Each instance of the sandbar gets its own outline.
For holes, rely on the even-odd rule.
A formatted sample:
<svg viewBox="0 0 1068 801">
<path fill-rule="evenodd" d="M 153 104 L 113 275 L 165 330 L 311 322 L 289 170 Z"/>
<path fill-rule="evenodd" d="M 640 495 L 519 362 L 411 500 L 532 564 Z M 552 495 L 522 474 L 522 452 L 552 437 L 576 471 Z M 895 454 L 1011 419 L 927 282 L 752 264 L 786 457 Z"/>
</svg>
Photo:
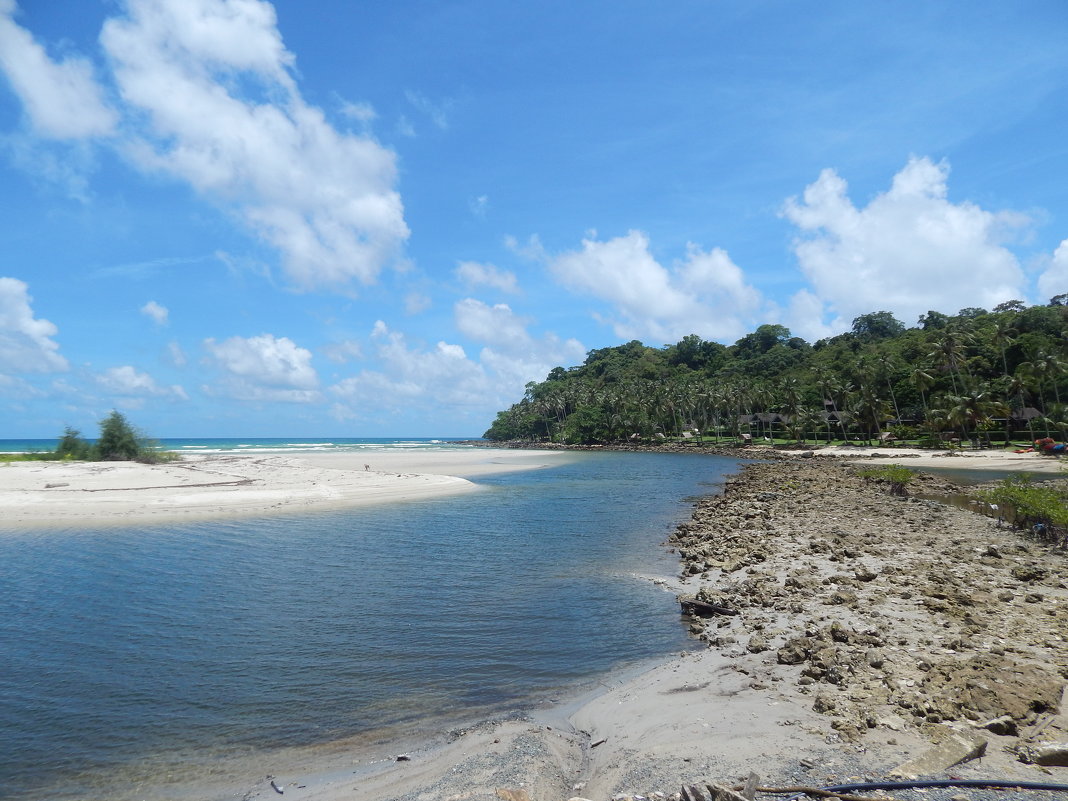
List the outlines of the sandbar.
<svg viewBox="0 0 1068 801">
<path fill-rule="evenodd" d="M 454 448 L 440 451 L 374 451 L 288 454 L 222 453 L 183 456 L 182 460 L 154 465 L 126 462 L 10 462 L 0 465 L 0 529 L 69 525 L 99 526 L 192 521 L 321 511 L 430 498 L 478 491 L 480 486 L 469 479 L 491 474 L 542 467 L 567 459 L 567 453 Z"/>
</svg>

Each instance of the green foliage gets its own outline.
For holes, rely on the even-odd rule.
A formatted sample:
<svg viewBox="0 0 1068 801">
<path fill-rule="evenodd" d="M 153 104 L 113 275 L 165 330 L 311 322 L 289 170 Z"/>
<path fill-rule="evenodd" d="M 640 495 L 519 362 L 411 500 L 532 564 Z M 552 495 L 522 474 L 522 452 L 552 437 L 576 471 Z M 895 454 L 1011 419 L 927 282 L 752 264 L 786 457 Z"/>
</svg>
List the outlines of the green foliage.
<svg viewBox="0 0 1068 801">
<path fill-rule="evenodd" d="M 885 339 L 897 336 L 905 331 L 905 325 L 894 317 L 890 311 L 880 311 L 856 317 L 853 321 L 852 328 L 853 333 L 862 339 L 867 340 Z"/>
<path fill-rule="evenodd" d="M 138 434 L 124 416 L 115 409 L 100 423 L 100 436 L 95 446 L 95 453 L 97 460 L 105 461 L 124 460 L 136 460 L 143 450 Z"/>
<path fill-rule="evenodd" d="M 55 451 L 41 454 L 19 454 L 20 459 L 2 459 L 8 461 L 29 459 L 106 461 L 129 460 L 150 463 L 168 462 L 177 459 L 177 455 L 163 450 L 157 443 L 148 439 L 128 422 L 124 415 L 114 410 L 100 423 L 100 436 L 94 445 L 83 439 L 80 432 L 68 425 L 59 439 Z"/>
<path fill-rule="evenodd" d="M 552 368 L 545 381 L 528 383 L 523 399 L 501 412 L 484 436 L 496 440 L 523 439 L 594 443 L 660 439 L 715 443 L 747 434 L 767 440 L 871 442 L 889 429 L 900 441 L 922 436 L 924 445 L 935 447 L 1032 441 L 1038 436 L 1068 433 L 1068 305 L 1028 306 L 1012 300 L 989 311 L 965 307 L 955 317 L 932 310 L 921 316 L 918 326 L 907 329 L 886 310 L 856 317 L 851 331 L 810 345 L 781 325 L 763 325 L 729 346 L 688 335 L 677 343 L 657 349 L 636 341 L 590 351 L 582 365 Z"/>
<path fill-rule="evenodd" d="M 915 474 L 907 468 L 900 465 L 892 464 L 883 466 L 862 469 L 857 471 L 857 475 L 868 480 L 883 481 L 888 482 L 890 494 L 898 496 L 906 496 L 906 486 L 915 478 Z"/>
<path fill-rule="evenodd" d="M 177 458 L 176 455 L 162 450 L 156 442 L 148 439 L 143 433 L 131 425 L 123 415 L 114 409 L 101 423 L 100 437 L 94 446 L 95 458 L 99 460 L 128 460 L 146 463 L 158 463 L 172 461 Z"/>
<path fill-rule="evenodd" d="M 996 488 L 979 492 L 980 499 L 997 506 L 1004 516 L 1017 528 L 1029 528 L 1038 525 L 1061 532 L 1068 530 L 1068 493 L 1049 484 L 1035 484 L 1028 473 L 1012 475 L 1004 480 Z"/>
<path fill-rule="evenodd" d="M 92 446 L 81 437 L 81 432 L 67 425 L 54 453 L 59 459 L 84 460 L 91 458 Z"/>
</svg>

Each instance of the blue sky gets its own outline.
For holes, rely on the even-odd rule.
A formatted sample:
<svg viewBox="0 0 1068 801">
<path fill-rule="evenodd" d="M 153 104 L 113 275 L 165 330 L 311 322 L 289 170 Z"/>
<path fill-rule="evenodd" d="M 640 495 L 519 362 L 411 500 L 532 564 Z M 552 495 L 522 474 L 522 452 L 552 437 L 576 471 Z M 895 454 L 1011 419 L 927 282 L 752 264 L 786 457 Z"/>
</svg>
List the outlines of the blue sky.
<svg viewBox="0 0 1068 801">
<path fill-rule="evenodd" d="M 886 309 L 911 326 L 920 314 L 1020 299 L 1032 304 L 1068 290 L 1068 7 L 1062 2 L 628 2 L 343 2 L 339 0 L 0 0 L 0 437 L 54 436 L 68 423 L 93 434 L 100 417 L 116 407 L 154 436 L 475 436 L 551 367 L 581 363 L 587 351 L 636 339 L 660 347 L 693 332 L 728 344 L 764 322 L 781 323 L 810 341 L 848 329 L 856 315 Z"/>
</svg>

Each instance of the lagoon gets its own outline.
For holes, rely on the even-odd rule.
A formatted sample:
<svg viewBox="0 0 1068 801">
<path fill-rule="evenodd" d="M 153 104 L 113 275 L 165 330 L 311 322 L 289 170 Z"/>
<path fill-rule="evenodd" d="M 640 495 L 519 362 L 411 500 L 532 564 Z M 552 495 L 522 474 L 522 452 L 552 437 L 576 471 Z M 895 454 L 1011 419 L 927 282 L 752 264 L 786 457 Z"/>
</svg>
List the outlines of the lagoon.
<svg viewBox="0 0 1068 801">
<path fill-rule="evenodd" d="M 7 668 L 0 676 L 0 787 L 13 797 L 86 798 L 160 798 L 179 794 L 183 775 L 236 776 L 278 749 L 328 745 L 348 738 L 439 731 L 464 721 L 528 708 L 620 668 L 690 648 L 674 597 L 645 577 L 677 574 L 677 560 L 662 544 L 674 526 L 689 516 L 688 498 L 713 492 L 738 465 L 732 459 L 684 454 L 576 453 L 551 468 L 478 477 L 483 490 L 474 494 L 304 515 L 177 525 L 38 529 L 6 534 L 0 541 L 0 633 Z"/>
</svg>

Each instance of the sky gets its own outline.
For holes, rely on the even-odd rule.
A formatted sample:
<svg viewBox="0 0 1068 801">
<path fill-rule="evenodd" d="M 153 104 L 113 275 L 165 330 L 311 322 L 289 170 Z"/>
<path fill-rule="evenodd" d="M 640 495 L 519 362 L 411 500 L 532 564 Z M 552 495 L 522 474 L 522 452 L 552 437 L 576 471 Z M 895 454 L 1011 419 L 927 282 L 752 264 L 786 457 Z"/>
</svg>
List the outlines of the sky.
<svg viewBox="0 0 1068 801">
<path fill-rule="evenodd" d="M 781 324 L 811 342 L 849 329 L 855 316 L 885 309 L 910 326 L 927 310 L 989 309 L 1006 299 L 1038 304 L 1068 290 L 1068 7 L 1064 2 L 706 0 L 503 3 L 496 0 L 0 0 L 0 438 L 55 437 L 69 424 L 89 434 L 112 408 L 155 437 L 475 437 L 553 367 L 581 364 L 588 351 L 636 340 L 658 348 L 692 334 L 729 344 L 764 323 Z"/>
</svg>

